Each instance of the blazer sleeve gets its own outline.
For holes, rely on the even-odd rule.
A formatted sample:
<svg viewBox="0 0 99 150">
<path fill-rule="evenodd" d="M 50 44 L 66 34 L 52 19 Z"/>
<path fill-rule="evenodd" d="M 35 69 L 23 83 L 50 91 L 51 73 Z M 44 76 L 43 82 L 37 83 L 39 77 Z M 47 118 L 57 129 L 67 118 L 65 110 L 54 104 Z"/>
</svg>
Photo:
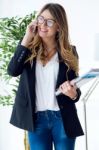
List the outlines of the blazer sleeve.
<svg viewBox="0 0 99 150">
<path fill-rule="evenodd" d="M 70 69 L 68 75 L 70 81 L 73 79 L 78 77 L 79 75 L 76 74 L 74 70 Z M 77 88 L 77 98 L 74 100 L 72 100 L 74 103 L 78 101 L 79 101 L 81 95 L 81 91 L 80 88 Z M 76 50 L 76 46 L 73 45 L 72 48 L 73 53 L 77 58 L 78 60 L 79 58 L 78 54 Z"/>
<path fill-rule="evenodd" d="M 70 69 L 68 73 L 68 80 L 70 81 L 77 77 L 77 76 L 74 70 Z M 81 90 L 78 88 L 76 89 L 77 93 L 77 98 L 74 100 L 72 100 L 72 99 L 68 97 L 71 102 L 74 103 L 78 101 L 79 101 L 81 94 Z"/>
<path fill-rule="evenodd" d="M 21 74 L 24 68 L 26 59 L 27 59 L 29 54 L 30 54 L 30 50 L 27 48 L 23 46 L 19 43 L 14 54 L 9 63 L 8 66 L 7 70 L 8 74 L 14 77 L 15 77 Z"/>
</svg>

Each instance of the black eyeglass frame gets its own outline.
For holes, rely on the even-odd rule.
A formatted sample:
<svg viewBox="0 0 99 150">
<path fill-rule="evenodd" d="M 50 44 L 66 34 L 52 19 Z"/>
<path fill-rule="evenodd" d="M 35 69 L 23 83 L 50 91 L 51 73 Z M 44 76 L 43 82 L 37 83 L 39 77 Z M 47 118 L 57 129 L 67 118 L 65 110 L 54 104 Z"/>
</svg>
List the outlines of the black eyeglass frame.
<svg viewBox="0 0 99 150">
<path fill-rule="evenodd" d="M 48 27 L 52 27 L 54 24 L 55 22 L 56 24 L 56 20 L 52 19 L 48 19 L 50 18 L 46 19 L 42 16 L 40 15 L 38 15 L 36 21 L 37 19 L 37 22 L 38 24 L 43 24 L 46 20 L 46 24 Z M 43 21 L 44 22 L 40 23 L 38 19 L 40 18 L 38 17 L 42 17 Z M 52 21 L 52 25 L 50 26 L 48 22 L 48 21 Z"/>
</svg>

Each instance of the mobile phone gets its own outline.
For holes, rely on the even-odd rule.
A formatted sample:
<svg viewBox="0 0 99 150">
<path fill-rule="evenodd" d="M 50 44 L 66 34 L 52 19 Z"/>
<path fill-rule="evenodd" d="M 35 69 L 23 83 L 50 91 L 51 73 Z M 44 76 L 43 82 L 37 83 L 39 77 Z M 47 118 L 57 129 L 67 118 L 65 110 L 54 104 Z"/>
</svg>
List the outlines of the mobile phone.
<svg viewBox="0 0 99 150">
<path fill-rule="evenodd" d="M 33 33 L 35 33 L 36 34 L 38 29 L 37 25 L 36 27 L 33 27 Z"/>
</svg>

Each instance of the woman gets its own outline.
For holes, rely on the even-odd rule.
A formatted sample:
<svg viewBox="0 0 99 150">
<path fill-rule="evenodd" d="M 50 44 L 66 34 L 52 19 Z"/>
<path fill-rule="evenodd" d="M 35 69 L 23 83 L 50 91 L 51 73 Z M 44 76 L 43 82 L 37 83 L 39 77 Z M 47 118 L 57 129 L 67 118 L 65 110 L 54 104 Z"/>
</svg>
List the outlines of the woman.
<svg viewBox="0 0 99 150">
<path fill-rule="evenodd" d="M 25 35 L 22 40 L 17 47 L 16 51 L 10 62 L 8 67 L 8 71 L 9 75 L 16 76 L 21 75 L 18 90 L 16 94 L 15 102 L 10 122 L 14 125 L 20 128 L 24 129 L 28 131 L 28 135 L 30 147 L 31 150 L 52 150 L 52 143 L 54 143 L 55 150 L 74 150 L 75 141 L 77 136 L 83 135 L 83 131 L 80 124 L 77 114 L 75 103 L 79 100 L 81 93 L 79 89 L 73 83 L 69 82 L 78 75 L 78 56 L 75 47 L 71 45 L 69 41 L 68 26 L 66 15 L 64 8 L 60 5 L 55 3 L 49 3 L 44 6 L 39 13 L 35 21 L 32 21 L 27 27 Z M 61 94 L 55 95 L 56 90 L 60 90 Z"/>
</svg>

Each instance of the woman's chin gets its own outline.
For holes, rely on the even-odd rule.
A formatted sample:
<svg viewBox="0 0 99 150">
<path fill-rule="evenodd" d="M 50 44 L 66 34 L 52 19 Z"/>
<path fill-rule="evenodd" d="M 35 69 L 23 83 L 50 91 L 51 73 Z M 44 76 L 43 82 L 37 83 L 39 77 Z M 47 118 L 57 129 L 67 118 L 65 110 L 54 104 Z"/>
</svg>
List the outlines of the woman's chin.
<svg viewBox="0 0 99 150">
<path fill-rule="evenodd" d="M 42 38 L 47 36 L 47 32 L 44 32 L 40 31 L 38 32 L 40 37 Z"/>
<path fill-rule="evenodd" d="M 46 34 L 40 34 L 38 35 L 42 38 L 46 38 L 47 37 Z"/>
</svg>

